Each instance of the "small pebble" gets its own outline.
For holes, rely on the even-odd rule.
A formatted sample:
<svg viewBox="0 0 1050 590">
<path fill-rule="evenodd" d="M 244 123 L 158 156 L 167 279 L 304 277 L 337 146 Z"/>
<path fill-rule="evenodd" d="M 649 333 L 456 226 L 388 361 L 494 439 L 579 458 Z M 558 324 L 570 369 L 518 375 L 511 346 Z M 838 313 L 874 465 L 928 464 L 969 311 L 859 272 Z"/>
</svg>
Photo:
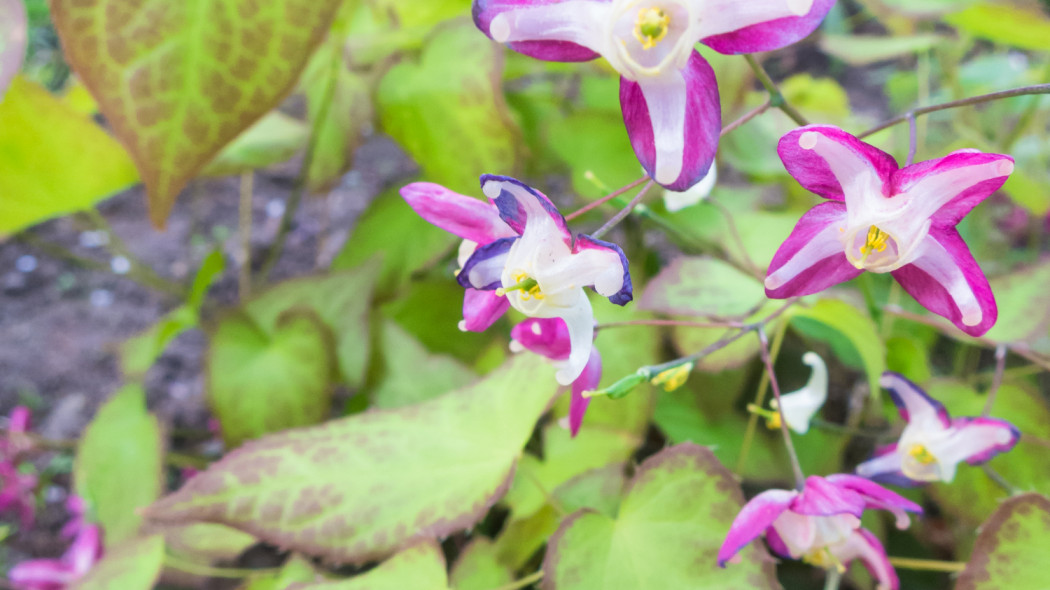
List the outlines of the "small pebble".
<svg viewBox="0 0 1050 590">
<path fill-rule="evenodd" d="M 112 292 L 106 289 L 94 289 L 90 295 L 90 302 L 92 306 L 99 308 L 105 308 L 113 304 L 114 298 Z"/>
<path fill-rule="evenodd" d="M 286 207 L 284 201 L 281 199 L 271 199 L 266 206 L 266 213 L 269 218 L 278 218 L 283 216 Z"/>
<path fill-rule="evenodd" d="M 95 248 L 103 246 L 109 243 L 109 234 L 103 230 L 88 230 L 80 233 L 78 241 L 81 247 L 88 248 Z"/>
<path fill-rule="evenodd" d="M 38 265 L 37 259 L 32 255 L 27 254 L 19 257 L 16 261 L 15 266 L 18 271 L 24 273 L 29 273 L 35 270 Z"/>
<path fill-rule="evenodd" d="M 110 262 L 111 269 L 115 274 L 123 275 L 129 272 L 131 268 L 131 263 L 126 257 L 118 255 L 113 257 Z"/>
</svg>

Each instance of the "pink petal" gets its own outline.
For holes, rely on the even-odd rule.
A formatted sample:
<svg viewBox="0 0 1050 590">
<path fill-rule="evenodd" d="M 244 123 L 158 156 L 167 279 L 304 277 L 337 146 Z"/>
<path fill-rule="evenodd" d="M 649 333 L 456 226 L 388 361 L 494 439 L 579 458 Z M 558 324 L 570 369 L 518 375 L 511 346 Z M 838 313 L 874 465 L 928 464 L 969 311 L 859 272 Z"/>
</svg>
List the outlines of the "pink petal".
<svg viewBox="0 0 1050 590">
<path fill-rule="evenodd" d="M 639 83 L 621 77 L 620 98 L 624 120 L 632 146 L 642 166 L 655 181 L 671 190 L 684 191 L 704 178 L 711 167 L 717 147 L 721 125 L 721 110 L 716 79 L 710 65 L 694 49 L 685 68 L 680 71 L 668 71 L 664 76 L 642 79 Z"/>
<path fill-rule="evenodd" d="M 951 450 L 953 455 L 961 456 L 969 465 L 977 465 L 992 459 L 995 455 L 1011 450 L 1017 443 L 1020 437 L 1020 433 L 1017 428 L 1005 420 L 983 417 L 961 417 L 952 421 L 952 429 L 956 431 L 952 438 L 953 443 Z"/>
<path fill-rule="evenodd" d="M 788 172 L 806 189 L 825 198 L 845 202 L 847 193 L 853 196 L 863 194 L 890 196 L 889 178 L 898 168 L 896 161 L 888 154 L 860 140 L 836 127 L 823 125 L 811 125 L 794 130 L 782 137 L 778 145 L 778 153 Z M 844 191 L 844 187 L 852 187 L 851 191 Z"/>
<path fill-rule="evenodd" d="M 72 573 L 78 577 L 86 573 L 102 554 L 101 539 L 101 528 L 97 525 L 89 524 L 82 527 L 71 545 L 62 558 L 71 568 Z"/>
<path fill-rule="evenodd" d="M 618 305 L 624 305 L 633 299 L 633 290 L 631 278 L 629 272 L 629 262 L 621 248 L 615 244 L 593 238 L 582 233 L 576 238 L 572 250 L 572 254 L 579 254 L 586 251 L 594 251 L 606 253 L 605 259 L 610 261 L 618 259 L 618 263 L 609 264 L 610 267 L 618 267 L 619 276 L 613 276 L 613 271 L 604 272 L 595 284 L 595 290 L 602 294 L 611 293 L 608 297 L 611 302 Z M 598 284 L 606 281 L 608 285 Z"/>
<path fill-rule="evenodd" d="M 903 487 L 910 487 L 921 485 L 925 482 L 918 482 L 905 476 L 901 470 L 902 462 L 902 457 L 897 451 L 898 443 L 889 444 L 877 448 L 872 458 L 859 464 L 855 469 L 855 473 L 860 476 L 884 485 L 893 485 Z"/>
<path fill-rule="evenodd" d="M 787 0 L 766 0 L 762 2 L 742 2 L 738 0 L 718 0 L 704 5 L 710 8 L 711 20 L 716 20 L 715 25 L 725 33 L 709 32 L 701 42 L 723 54 L 737 54 L 777 50 L 809 36 L 819 25 L 834 4 L 834 0 L 815 0 L 803 15 L 797 16 L 801 10 L 785 10 L 784 6 L 795 5 L 805 8 L 805 2 L 791 2 Z"/>
<path fill-rule="evenodd" d="M 831 202 L 818 205 L 803 215 L 789 236 L 777 251 L 771 262 L 765 281 L 767 297 L 781 299 L 799 295 L 806 295 L 819 292 L 833 285 L 852 279 L 863 272 L 848 262 L 840 238 L 846 219 L 846 208 L 842 203 Z"/>
<path fill-rule="evenodd" d="M 950 320 L 957 328 L 974 337 L 983 336 L 997 321 L 997 308 L 993 293 L 986 278 L 962 239 L 954 228 L 939 228 L 933 227 L 920 246 L 920 253 L 913 262 L 892 272 L 894 277 L 908 293 L 927 309 Z"/>
<path fill-rule="evenodd" d="M 797 491 L 779 490 L 769 490 L 759 494 L 746 504 L 734 519 L 726 538 L 719 551 L 717 559 L 720 566 L 725 567 L 726 562 L 765 531 L 789 506 L 799 495 Z"/>
<path fill-rule="evenodd" d="M 922 514 L 922 508 L 913 502 L 865 478 L 850 474 L 837 474 L 826 477 L 827 481 L 840 489 L 853 491 L 864 500 L 864 508 L 888 510 L 896 516 L 897 526 L 902 529 L 908 526 L 909 520 L 906 511 Z"/>
<path fill-rule="evenodd" d="M 951 426 L 951 420 L 947 411 L 941 403 L 928 395 L 915 384 L 900 374 L 887 371 L 880 378 L 880 385 L 889 391 L 892 400 L 897 407 L 902 420 L 909 423 L 920 423 L 936 421 L 943 429 Z"/>
<path fill-rule="evenodd" d="M 497 209 L 490 204 L 478 199 L 456 193 L 437 184 L 425 182 L 416 182 L 405 186 L 400 190 L 400 194 L 414 211 L 430 223 L 462 238 L 481 244 L 486 244 L 496 239 L 515 235 L 514 231 L 501 220 Z"/>
<path fill-rule="evenodd" d="M 560 318 L 528 318 L 511 329 L 511 338 L 525 349 L 533 353 L 538 354 L 552 360 L 565 360 L 570 356 L 571 344 L 568 328 L 564 321 Z"/>
<path fill-rule="evenodd" d="M 806 479 L 803 491 L 791 505 L 792 512 L 809 516 L 832 516 L 842 514 L 850 514 L 858 518 L 862 516 L 866 501 L 857 493 L 845 487 L 837 485 L 829 478 L 817 476 L 811 476 Z"/>
<path fill-rule="evenodd" d="M 501 275 L 504 269 L 507 256 L 510 249 L 518 237 L 512 238 L 502 238 L 478 247 L 466 262 L 457 276 L 458 283 L 463 287 L 484 290 L 492 290 L 501 286 Z"/>
<path fill-rule="evenodd" d="M 9 419 L 8 431 L 15 433 L 24 433 L 29 430 L 31 421 L 31 411 L 26 406 L 16 406 L 11 412 Z"/>
<path fill-rule="evenodd" d="M 601 356 L 597 348 L 592 348 L 589 359 L 583 371 L 572 384 L 569 417 L 570 432 L 574 438 L 580 429 L 585 414 L 591 398 L 582 396 L 583 392 L 596 389 L 600 383 L 602 372 L 602 361 Z"/>
<path fill-rule="evenodd" d="M 68 565 L 57 560 L 45 559 L 23 561 L 15 566 L 8 572 L 8 578 L 19 590 L 62 590 L 77 577 Z"/>
<path fill-rule="evenodd" d="M 915 206 L 912 210 L 917 218 L 932 218 L 933 225 L 941 227 L 953 227 L 978 204 L 1000 188 L 1014 168 L 1014 160 L 1008 155 L 988 154 L 973 150 L 961 150 L 938 159 L 921 162 L 897 171 L 892 178 L 894 194 L 907 192 L 914 200 Z"/>
<path fill-rule="evenodd" d="M 498 296 L 494 292 L 468 288 L 465 292 L 463 308 L 463 320 L 458 327 L 463 331 L 480 332 L 484 331 L 502 316 L 510 306 L 509 302 L 506 297 Z"/>
<path fill-rule="evenodd" d="M 833 554 L 844 564 L 848 564 L 854 559 L 860 559 L 873 578 L 878 582 L 878 590 L 898 590 L 899 586 L 898 578 L 880 541 L 868 530 L 861 528 L 856 530 L 843 546 L 834 547 Z"/>
<path fill-rule="evenodd" d="M 515 51 L 541 60 L 565 62 L 587 61 L 598 57 L 596 50 L 600 45 L 601 28 L 604 23 L 609 6 L 609 0 L 474 0 L 472 9 L 475 25 L 489 37 L 506 44 Z M 498 15 L 497 30 L 492 30 L 493 21 Z"/>
<path fill-rule="evenodd" d="M 509 177 L 486 174 L 480 177 L 483 192 L 496 206 L 503 221 L 519 235 L 524 233 L 526 223 L 531 216 L 545 216 L 550 218 L 554 223 L 566 245 L 571 246 L 572 238 L 564 218 L 547 196 L 522 182 Z"/>
</svg>

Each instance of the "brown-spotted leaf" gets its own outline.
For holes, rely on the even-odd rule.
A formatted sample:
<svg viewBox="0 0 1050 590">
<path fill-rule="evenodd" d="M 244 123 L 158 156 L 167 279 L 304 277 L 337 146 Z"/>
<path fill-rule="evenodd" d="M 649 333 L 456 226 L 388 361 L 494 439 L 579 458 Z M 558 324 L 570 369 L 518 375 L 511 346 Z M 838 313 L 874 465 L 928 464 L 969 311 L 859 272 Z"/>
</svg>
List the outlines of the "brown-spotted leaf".
<svg viewBox="0 0 1050 590">
<path fill-rule="evenodd" d="M 341 0 L 179 0 L 51 0 L 52 16 L 70 64 L 98 101 L 99 107 L 132 155 L 147 186 L 151 219 L 157 226 L 164 223 L 180 190 L 221 148 L 275 106 L 292 89 L 310 55 L 325 33 Z"/>
<path fill-rule="evenodd" d="M 170 522 L 212 521 L 233 526 L 279 546 L 338 562 L 363 563 L 380 558 L 418 540 L 443 536 L 475 524 L 508 489 L 516 462 L 539 417 L 547 408 L 556 389 L 551 368 L 540 358 L 522 355 L 474 385 L 419 404 L 393 410 L 378 410 L 249 442 L 189 481 L 184 487 L 147 509 L 147 517 Z"/>
<path fill-rule="evenodd" d="M 955 590 L 1011 590 L 1047 588 L 1046 560 L 1050 539 L 1050 499 L 1039 494 L 1029 493 L 1008 499 L 995 511 L 981 527 L 969 562 L 957 581 Z"/>
<path fill-rule="evenodd" d="M 0 97 L 2 97 L 6 89 L 21 67 L 24 59 L 27 41 L 27 25 L 26 14 L 23 0 L 0 0 Z"/>
</svg>

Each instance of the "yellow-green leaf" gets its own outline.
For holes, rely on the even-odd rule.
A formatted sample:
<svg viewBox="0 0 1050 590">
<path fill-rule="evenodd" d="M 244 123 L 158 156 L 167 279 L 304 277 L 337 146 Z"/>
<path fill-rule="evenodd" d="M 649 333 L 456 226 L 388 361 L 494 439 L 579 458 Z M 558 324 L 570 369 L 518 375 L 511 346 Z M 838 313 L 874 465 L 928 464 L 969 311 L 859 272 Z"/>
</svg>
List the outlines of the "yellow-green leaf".
<svg viewBox="0 0 1050 590">
<path fill-rule="evenodd" d="M 164 558 L 164 543 L 160 535 L 139 539 L 132 539 L 119 545 L 108 546 L 105 555 L 83 578 L 68 586 L 69 590 L 149 590 L 153 588 L 160 574 Z M 110 545 L 108 528 L 106 532 L 107 545 Z"/>
</svg>

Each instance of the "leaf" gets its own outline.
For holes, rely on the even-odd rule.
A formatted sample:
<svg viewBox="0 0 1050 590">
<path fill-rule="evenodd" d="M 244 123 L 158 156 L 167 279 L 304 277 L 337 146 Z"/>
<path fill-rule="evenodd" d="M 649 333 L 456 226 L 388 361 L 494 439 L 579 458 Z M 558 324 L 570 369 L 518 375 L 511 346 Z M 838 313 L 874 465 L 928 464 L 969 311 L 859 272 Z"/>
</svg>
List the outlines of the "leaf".
<svg viewBox="0 0 1050 590">
<path fill-rule="evenodd" d="M 287 590 L 293 584 L 299 582 L 312 582 L 319 577 L 310 561 L 298 555 L 294 555 L 285 563 L 277 573 L 252 578 L 239 588 L 242 590 Z"/>
<path fill-rule="evenodd" d="M 553 590 L 684 588 L 702 588 L 709 590 L 747 588 L 778 588 L 771 559 L 755 543 L 742 554 L 742 562 L 719 569 L 716 560 L 717 551 L 734 517 L 743 504 L 743 496 L 731 473 L 719 464 L 709 450 L 686 443 L 665 450 L 646 460 L 636 472 L 616 518 L 589 511 L 579 511 L 565 521 L 550 541 L 543 565 L 545 589 Z"/>
<path fill-rule="evenodd" d="M 552 506 L 546 506 L 528 518 L 517 520 L 507 523 L 495 542 L 498 559 L 502 564 L 512 570 L 520 570 L 543 546 L 549 537 L 557 530 L 561 519 L 559 514 Z"/>
<path fill-rule="evenodd" d="M 614 517 L 626 484 L 624 463 L 617 463 L 584 472 L 557 487 L 552 495 L 564 511 L 571 512 L 586 508 Z"/>
<path fill-rule="evenodd" d="M 119 545 L 110 543 L 109 529 L 106 529 L 107 550 L 103 558 L 92 566 L 85 576 L 70 585 L 70 590 L 111 590 L 117 588 L 121 590 L 149 590 L 153 587 L 160 575 L 164 558 L 164 544 L 161 536 L 153 536 L 129 540 Z"/>
<path fill-rule="evenodd" d="M 791 325 L 802 334 L 828 343 L 841 361 L 864 369 L 867 375 L 870 391 L 876 398 L 880 390 L 878 382 L 886 366 L 885 349 L 874 323 L 871 319 L 846 302 L 833 299 L 821 299 L 809 308 L 796 306 L 784 314 L 790 318 Z"/>
<path fill-rule="evenodd" d="M 681 257 L 676 259 L 648 283 L 638 303 L 640 309 L 670 314 L 726 318 L 743 318 L 754 312 L 766 301 L 764 289 L 761 282 L 724 262 L 710 258 Z"/>
<path fill-rule="evenodd" d="M 275 106 L 290 92 L 310 54 L 323 37 L 341 0 L 197 0 L 144 4 L 137 0 L 53 0 L 51 13 L 69 63 L 98 101 L 99 108 L 132 155 L 148 189 L 150 217 L 154 224 L 162 227 L 181 189 L 219 150 Z"/>
<path fill-rule="evenodd" d="M 477 192 L 479 173 L 491 171 L 514 176 L 518 161 L 519 132 L 510 117 L 501 91 L 502 49 L 479 33 L 471 22 L 457 21 L 438 28 L 426 43 L 419 63 L 403 62 L 394 66 L 380 82 L 376 95 L 377 110 L 383 127 L 423 168 L 424 178 L 459 192 Z"/>
<path fill-rule="evenodd" d="M 372 570 L 352 579 L 302 584 L 293 584 L 288 590 L 446 590 L 448 587 L 444 557 L 439 547 L 434 542 L 425 542 L 404 550 Z"/>
<path fill-rule="evenodd" d="M 1 100 L 8 86 L 20 70 L 25 56 L 28 34 L 25 6 L 22 0 L 0 0 L 0 98 Z"/>
<path fill-rule="evenodd" d="M 141 510 L 159 497 L 162 491 L 163 459 L 163 443 L 157 419 L 146 411 L 145 391 L 139 385 L 128 385 L 118 391 L 100 409 L 85 431 L 79 443 L 73 470 L 74 486 L 77 494 L 86 500 L 96 518 L 105 531 L 107 545 L 115 546 L 136 535 L 142 523 Z M 128 485 L 129 478 L 134 480 L 134 485 Z"/>
<path fill-rule="evenodd" d="M 391 320 L 386 320 L 383 327 L 381 348 L 385 377 L 372 393 L 373 406 L 377 408 L 393 408 L 410 405 L 431 399 L 452 390 L 465 386 L 477 378 L 477 374 L 453 358 L 429 353 L 420 343 Z M 421 374 L 427 376 L 425 380 L 418 379 Z"/>
<path fill-rule="evenodd" d="M 505 585 L 513 581 L 513 575 L 509 568 L 499 563 L 495 545 L 488 539 L 482 536 L 477 536 L 462 550 L 450 573 L 450 586 L 456 590 L 491 590 Z"/>
<path fill-rule="evenodd" d="M 411 407 L 368 412 L 247 443 L 187 482 L 183 488 L 148 508 L 148 517 L 163 521 L 204 521 L 228 524 L 279 546 L 338 562 L 363 563 L 386 556 L 416 540 L 444 536 L 475 524 L 507 489 L 522 448 L 556 390 L 553 372 L 541 359 L 522 356 L 472 386 Z"/>
<path fill-rule="evenodd" d="M 309 134 L 308 128 L 301 122 L 278 111 L 272 111 L 251 126 L 225 146 L 222 150 L 200 173 L 205 176 L 227 176 L 264 168 L 287 160 L 306 146 Z"/>
<path fill-rule="evenodd" d="M 981 527 L 971 556 L 965 568 L 956 581 L 955 590 L 987 590 L 1041 588 L 1046 586 L 1046 549 L 1050 544 L 1050 499 L 1042 495 L 1031 493 L 1013 497 L 1003 502 Z"/>
<path fill-rule="evenodd" d="M 959 29 L 976 37 L 1016 48 L 1034 50 L 1050 50 L 1050 21 L 1044 12 L 1035 8 L 1025 8 L 1007 5 L 1001 2 L 982 2 L 970 6 L 960 12 L 945 16 L 943 20 Z"/>
<path fill-rule="evenodd" d="M 507 350 L 508 330 L 491 329 L 481 333 L 460 331 L 458 325 L 463 319 L 462 309 L 464 300 L 464 290 L 455 280 L 450 269 L 447 275 L 438 268 L 438 277 L 411 281 L 403 290 L 399 297 L 381 308 L 383 315 L 392 319 L 404 330 L 419 341 L 428 350 L 434 353 L 448 354 L 465 363 L 474 364 L 487 346 L 496 340 L 501 351 Z"/>
<path fill-rule="evenodd" d="M 211 337 L 207 366 L 207 392 L 209 405 L 221 424 L 224 441 L 231 447 L 264 434 L 320 422 L 327 416 L 331 403 L 330 377 L 334 368 L 329 332 L 314 312 L 304 309 L 294 309 L 280 315 L 272 332 L 268 333 L 244 314 L 233 314 L 223 319 Z"/>
<path fill-rule="evenodd" d="M 568 165 L 571 171 L 574 191 L 591 198 L 598 198 L 639 178 L 644 173 L 633 151 L 623 123 L 623 116 L 618 112 L 611 113 L 588 109 L 571 114 L 563 121 L 550 124 L 546 149 L 551 150 Z M 589 173 L 599 180 L 600 185 L 591 180 Z M 616 96 L 618 91 L 611 87 L 611 96 Z"/>
<path fill-rule="evenodd" d="M 821 36 L 820 47 L 829 54 L 836 57 L 853 66 L 863 66 L 882 61 L 892 60 L 929 51 L 945 39 L 938 34 L 919 34 L 907 36 L 843 35 L 826 34 Z"/>
<path fill-rule="evenodd" d="M 989 340 L 1002 343 L 1030 342 L 1046 335 L 1050 320 L 1050 309 L 1045 303 L 1044 296 L 1050 289 L 1050 262 L 1045 262 L 1017 270 L 1007 275 L 996 277 L 990 281 L 992 291 L 996 296 L 999 313 L 996 323 L 985 336 Z"/>
<path fill-rule="evenodd" d="M 161 526 L 153 526 L 148 530 L 163 535 L 167 552 L 195 563 L 212 563 L 218 561 L 232 561 L 257 542 L 255 538 L 250 535 L 222 525 L 207 523 L 196 523 L 187 525 Z"/>
<path fill-rule="evenodd" d="M 77 112 L 36 84 L 21 77 L 15 77 L 0 105 L 0 159 L 5 169 L 0 178 L 0 233 L 12 233 L 44 220 L 89 208 L 109 196 L 134 184 L 138 180 L 135 168 L 124 149 L 88 117 Z"/>
</svg>

